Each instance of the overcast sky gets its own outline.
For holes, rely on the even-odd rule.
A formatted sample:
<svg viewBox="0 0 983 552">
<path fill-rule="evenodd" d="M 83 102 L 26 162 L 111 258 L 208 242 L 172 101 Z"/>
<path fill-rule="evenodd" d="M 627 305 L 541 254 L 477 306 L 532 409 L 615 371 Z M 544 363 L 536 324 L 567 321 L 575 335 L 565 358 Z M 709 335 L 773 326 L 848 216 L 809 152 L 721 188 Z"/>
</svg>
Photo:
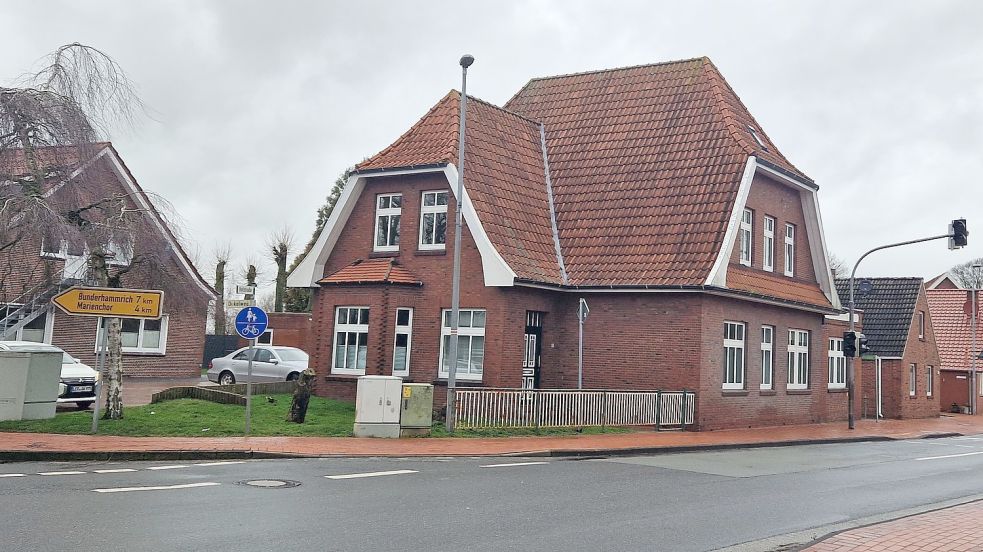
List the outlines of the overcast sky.
<svg viewBox="0 0 983 552">
<path fill-rule="evenodd" d="M 118 61 L 136 84 L 151 113 L 130 130 L 118 129 L 110 137 L 141 184 L 173 201 L 184 222 L 202 273 L 212 273 L 215 246 L 232 241 L 236 264 L 264 257 L 266 236 L 277 227 L 290 226 L 302 247 L 313 230 L 315 213 L 340 171 L 387 146 L 460 81 L 459 56 L 467 51 L 477 58 L 469 73 L 469 93 L 502 106 L 529 78 L 709 55 L 782 152 L 821 186 L 820 200 L 829 250 L 851 264 L 864 250 L 890 242 L 942 234 L 951 218 L 968 218 L 971 247 L 950 253 L 943 240 L 875 254 L 861 268 L 863 274 L 931 277 L 958 263 L 983 255 L 983 2 L 690 1 L 374 2 L 117 1 L 5 2 L 0 9 L 5 51 L 0 58 L 0 82 L 10 82 L 60 45 L 77 41 L 100 48 Z"/>
</svg>

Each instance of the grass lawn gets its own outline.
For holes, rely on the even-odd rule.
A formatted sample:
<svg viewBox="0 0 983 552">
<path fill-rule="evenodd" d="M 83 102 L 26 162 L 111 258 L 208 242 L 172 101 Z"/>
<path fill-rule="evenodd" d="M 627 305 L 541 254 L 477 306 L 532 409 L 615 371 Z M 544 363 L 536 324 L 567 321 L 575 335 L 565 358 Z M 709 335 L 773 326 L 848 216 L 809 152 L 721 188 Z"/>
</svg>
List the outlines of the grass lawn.
<svg viewBox="0 0 983 552">
<path fill-rule="evenodd" d="M 124 420 L 99 420 L 99 435 L 209 437 L 242 436 L 244 428 L 244 407 L 220 404 L 196 399 L 178 399 L 147 405 L 124 408 Z M 312 396 L 304 425 L 285 421 L 292 398 L 289 394 L 273 395 L 276 403 L 269 403 L 264 395 L 254 397 L 252 415 L 252 436 L 351 436 L 355 415 L 355 404 Z M 632 429 L 588 427 L 581 430 L 573 428 L 535 428 L 459 430 L 452 435 L 446 432 L 442 423 L 434 423 L 432 436 L 468 438 L 524 436 L 556 436 L 607 433 L 627 433 Z M 91 428 L 91 411 L 58 413 L 53 419 L 0 422 L 0 431 L 76 434 L 88 434 Z"/>
<path fill-rule="evenodd" d="M 124 407 L 124 418 L 120 420 L 100 420 L 98 434 L 132 436 L 242 436 L 244 428 L 244 406 L 226 405 L 195 399 L 178 399 L 144 406 Z M 312 396 L 304 425 L 285 421 L 291 402 L 291 394 L 273 395 L 276 404 L 269 403 L 265 396 L 254 397 L 252 406 L 251 435 L 260 436 L 351 436 L 355 412 L 354 404 Z M 91 429 L 92 412 L 63 412 L 50 419 L 0 422 L 0 431 L 34 432 L 72 434 L 87 434 Z"/>
</svg>

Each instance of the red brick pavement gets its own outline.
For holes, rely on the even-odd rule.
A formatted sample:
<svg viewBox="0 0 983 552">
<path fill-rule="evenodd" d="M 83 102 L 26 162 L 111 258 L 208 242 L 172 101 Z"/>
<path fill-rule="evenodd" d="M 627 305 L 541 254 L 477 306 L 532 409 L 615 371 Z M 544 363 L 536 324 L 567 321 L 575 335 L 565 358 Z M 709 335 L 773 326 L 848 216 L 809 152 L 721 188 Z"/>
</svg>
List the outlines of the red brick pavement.
<svg viewBox="0 0 983 552">
<path fill-rule="evenodd" d="M 590 453 L 681 448 L 710 448 L 723 446 L 762 445 L 778 443 L 832 441 L 866 438 L 906 439 L 935 434 L 983 434 L 983 416 L 954 415 L 920 420 L 857 421 L 856 430 L 848 430 L 845 423 L 837 423 L 699 432 L 665 432 L 643 431 L 625 434 L 584 435 L 551 437 L 471 438 L 416 438 L 394 439 L 311 437 L 186 437 L 131 437 L 21 433 L 0 433 L 0 452 L 44 452 L 57 453 L 78 452 L 107 453 L 134 452 L 267 453 L 304 456 L 461 456 Z"/>
<path fill-rule="evenodd" d="M 804 552 L 976 552 L 983 550 L 983 501 L 966 504 L 851 530 L 839 533 L 805 549 Z"/>
</svg>

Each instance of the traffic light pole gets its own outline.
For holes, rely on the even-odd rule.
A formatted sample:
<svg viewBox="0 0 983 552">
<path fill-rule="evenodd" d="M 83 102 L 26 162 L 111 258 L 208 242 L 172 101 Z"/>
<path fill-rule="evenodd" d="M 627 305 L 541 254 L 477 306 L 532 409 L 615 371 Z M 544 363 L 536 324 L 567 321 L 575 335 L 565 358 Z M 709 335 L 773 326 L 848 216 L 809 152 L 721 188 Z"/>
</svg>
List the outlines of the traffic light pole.
<svg viewBox="0 0 983 552">
<path fill-rule="evenodd" d="M 861 256 L 853 267 L 849 282 L 849 332 L 855 332 L 855 297 L 854 293 L 855 275 L 859 264 L 868 256 L 876 251 L 908 245 L 941 239 L 951 238 L 954 234 L 944 234 L 936 236 L 890 244 L 874 248 L 868 251 Z M 849 356 L 847 361 L 848 417 L 848 426 L 851 430 L 855 428 L 854 406 L 855 398 L 855 381 L 854 356 Z"/>
</svg>

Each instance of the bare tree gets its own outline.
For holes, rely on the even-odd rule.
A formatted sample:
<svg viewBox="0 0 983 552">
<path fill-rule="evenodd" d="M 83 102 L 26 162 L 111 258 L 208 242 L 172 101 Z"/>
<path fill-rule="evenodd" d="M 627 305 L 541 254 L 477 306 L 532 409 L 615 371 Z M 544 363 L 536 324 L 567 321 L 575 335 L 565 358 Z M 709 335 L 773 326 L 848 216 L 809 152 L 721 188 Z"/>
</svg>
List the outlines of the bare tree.
<svg viewBox="0 0 983 552">
<path fill-rule="evenodd" d="M 949 272 L 960 286 L 967 289 L 979 289 L 983 288 L 983 257 L 981 257 L 952 267 Z"/>
<path fill-rule="evenodd" d="M 26 243 L 61 244 L 87 255 L 90 280 L 102 286 L 172 288 L 166 295 L 171 306 L 188 296 L 186 290 L 173 288 L 180 266 L 178 255 L 158 227 L 167 225 L 168 203 L 143 191 L 128 193 L 113 185 L 109 167 L 96 164 L 95 154 L 108 146 L 97 142 L 109 127 L 121 122 L 128 124 L 143 106 L 120 66 L 106 54 L 94 48 L 76 43 L 61 47 L 48 57 L 39 71 L 24 76 L 11 87 L 0 86 L 0 253 Z M 121 321 L 112 317 L 105 322 L 108 349 L 108 392 L 105 418 L 122 419 L 122 362 Z M 51 265 L 44 261 L 43 276 L 54 278 Z"/>
<path fill-rule="evenodd" d="M 228 243 L 218 247 L 215 252 L 216 265 L 214 286 L 217 296 L 214 309 L 214 331 L 216 335 L 227 335 L 227 328 L 225 302 L 225 288 L 226 266 L 231 256 L 231 244 Z"/>
<path fill-rule="evenodd" d="M 843 259 L 832 253 L 828 254 L 828 263 L 831 271 L 834 278 L 845 278 L 849 277 L 849 269 Z"/>
<path fill-rule="evenodd" d="M 277 269 L 275 284 L 274 305 L 274 312 L 283 312 L 284 297 L 286 290 L 287 268 L 287 262 L 290 251 L 293 246 L 294 236 L 287 226 L 275 231 L 269 236 L 267 244 Z"/>
</svg>

